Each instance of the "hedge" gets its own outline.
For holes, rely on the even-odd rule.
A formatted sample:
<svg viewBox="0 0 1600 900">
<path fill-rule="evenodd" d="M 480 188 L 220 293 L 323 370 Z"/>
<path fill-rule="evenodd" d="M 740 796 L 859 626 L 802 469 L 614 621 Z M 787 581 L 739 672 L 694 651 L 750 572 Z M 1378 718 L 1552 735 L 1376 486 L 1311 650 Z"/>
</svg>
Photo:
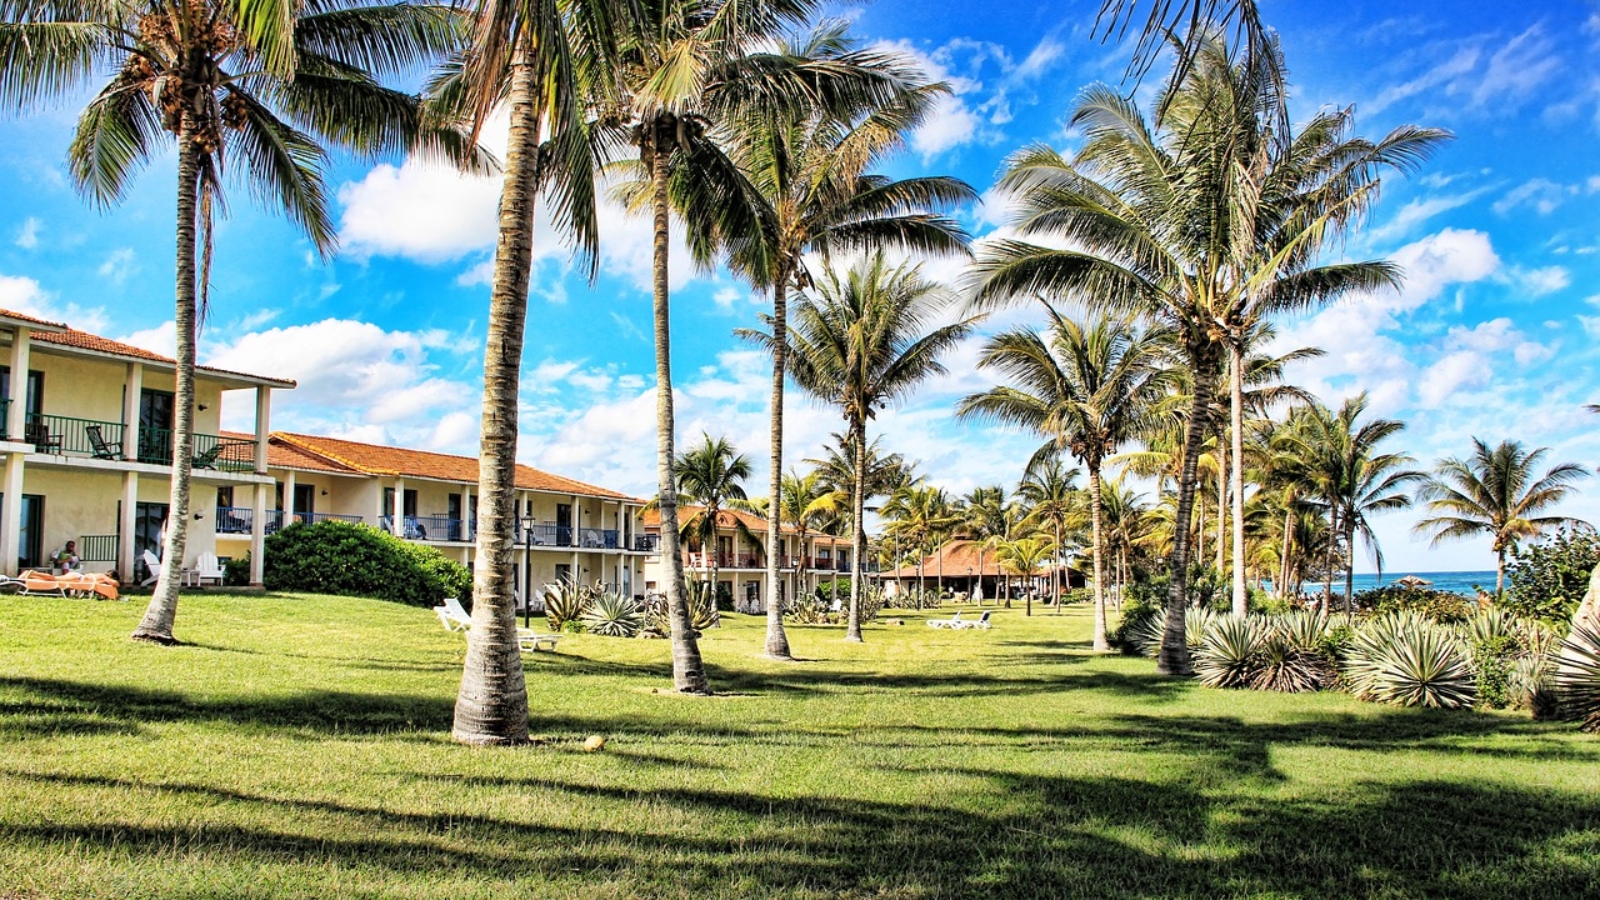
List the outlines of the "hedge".
<svg viewBox="0 0 1600 900">
<path fill-rule="evenodd" d="M 328 520 L 312 524 L 293 523 L 265 539 L 263 582 L 268 589 L 367 597 L 424 607 L 436 605 L 445 597 L 467 598 L 472 581 L 467 569 L 433 548 L 409 542 L 380 529 L 336 520 Z"/>
</svg>

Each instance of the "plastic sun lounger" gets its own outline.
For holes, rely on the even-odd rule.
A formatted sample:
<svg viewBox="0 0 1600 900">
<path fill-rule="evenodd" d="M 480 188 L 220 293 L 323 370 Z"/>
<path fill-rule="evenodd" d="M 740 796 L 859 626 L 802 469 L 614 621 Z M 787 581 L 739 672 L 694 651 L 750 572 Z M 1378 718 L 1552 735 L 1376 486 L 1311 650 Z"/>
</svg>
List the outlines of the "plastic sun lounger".
<svg viewBox="0 0 1600 900">
<path fill-rule="evenodd" d="M 440 605 L 433 608 L 446 630 L 454 632 L 465 632 L 471 627 L 471 620 L 470 616 L 461 605 L 460 601 L 453 597 L 445 597 Z"/>
<path fill-rule="evenodd" d="M 960 629 L 972 623 L 963 622 L 959 610 L 951 619 L 931 619 L 927 621 L 927 625 L 932 628 L 938 628 L 955 630 Z"/>
<path fill-rule="evenodd" d="M 561 636 L 556 634 L 543 634 L 524 629 L 518 629 L 518 639 L 519 647 L 523 652 L 538 651 L 543 644 L 548 650 L 554 651 Z"/>
<path fill-rule="evenodd" d="M 965 630 L 976 629 L 987 630 L 991 628 L 990 619 L 992 611 L 984 611 L 978 620 L 960 622 L 952 627 L 959 630 Z"/>
</svg>

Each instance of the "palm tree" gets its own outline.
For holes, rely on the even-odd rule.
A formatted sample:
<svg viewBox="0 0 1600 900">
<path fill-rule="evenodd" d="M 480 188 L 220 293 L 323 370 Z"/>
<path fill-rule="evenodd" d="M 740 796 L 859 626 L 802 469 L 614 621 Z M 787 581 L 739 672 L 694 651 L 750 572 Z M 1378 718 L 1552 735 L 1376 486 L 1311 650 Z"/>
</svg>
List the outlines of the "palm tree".
<svg viewBox="0 0 1600 900">
<path fill-rule="evenodd" d="M 951 530 L 961 519 L 944 490 L 924 483 L 918 483 L 895 490 L 880 513 L 886 519 L 885 532 L 918 550 L 918 593 L 926 592 L 923 569 L 926 556 L 940 551 Z M 938 590 L 942 593 L 942 558 Z"/>
<path fill-rule="evenodd" d="M 856 455 L 852 493 L 852 580 L 847 640 L 861 642 L 860 616 L 861 568 L 866 552 L 864 521 L 868 445 L 866 424 L 883 408 L 907 396 L 918 383 L 945 370 L 938 358 L 969 334 L 977 321 L 975 317 L 936 327 L 929 323 L 941 306 L 938 289 L 911 266 L 888 267 L 881 252 L 852 267 L 842 278 L 833 270 L 826 271 L 813 296 L 808 293 L 798 305 L 788 349 L 796 382 L 819 401 L 837 407 L 845 421 L 849 447 Z"/>
<path fill-rule="evenodd" d="M 805 590 L 806 564 L 806 538 L 824 525 L 837 512 L 843 497 L 822 482 L 822 471 L 809 471 L 804 475 L 791 470 L 782 480 L 778 514 L 779 528 L 786 523 L 794 527 L 795 537 L 800 543 L 800 551 L 795 569 L 795 602 L 800 598 L 800 591 Z M 775 550 L 774 544 L 768 543 L 765 551 L 772 555 Z M 768 527 L 771 527 L 771 514 L 768 508 Z M 770 596 L 778 596 L 775 591 Z"/>
<path fill-rule="evenodd" d="M 454 718 L 453 735 L 457 741 L 480 744 L 517 743 L 527 739 L 527 692 L 516 633 L 513 580 L 519 384 L 532 258 L 536 199 L 544 193 L 556 220 L 593 267 L 598 232 L 595 211 L 595 169 L 587 110 L 596 93 L 605 90 L 606 61 L 616 49 L 616 8 L 604 0 L 560 4 L 549 0 L 478 0 L 473 23 L 473 41 L 466 55 L 431 84 L 432 101 L 443 115 L 467 118 L 476 131 L 504 100 L 509 105 L 510 119 L 486 337 L 472 612 L 474 616 Z"/>
<path fill-rule="evenodd" d="M 752 215 L 754 189 L 726 151 L 734 123 L 760 109 L 780 117 L 802 118 L 816 109 L 835 114 L 873 102 L 888 102 L 905 88 L 897 79 L 854 66 L 836 66 L 833 60 L 798 57 L 780 40 L 783 29 L 798 25 L 818 5 L 815 0 L 653 0 L 634 6 L 637 22 L 624 38 L 614 98 L 606 104 L 601 117 L 615 124 L 630 123 L 630 139 L 639 150 L 633 182 L 622 189 L 634 207 L 649 210 L 653 223 L 653 300 L 657 385 L 657 466 L 664 560 L 668 560 L 667 592 L 673 625 L 674 683 L 680 692 L 705 693 L 708 689 L 704 668 L 690 629 L 676 534 L 677 510 L 673 471 L 675 423 L 670 362 L 668 257 L 671 213 L 675 207 L 687 226 L 686 235 L 697 266 L 708 267 L 733 241 L 765 241 L 769 238 Z"/>
<path fill-rule="evenodd" d="M 1052 534 L 1051 547 L 1058 555 L 1065 549 L 1064 533 L 1080 514 L 1081 504 L 1080 490 L 1076 483 L 1078 469 L 1064 467 L 1053 445 L 1048 445 L 1031 460 L 1017 489 L 1017 496 L 1031 508 L 1023 526 L 1049 527 Z M 1051 575 L 1052 593 L 1058 612 L 1061 600 L 1060 574 L 1063 568 L 1060 555 L 1054 557 Z M 1031 593 L 1025 613 L 1031 617 Z"/>
<path fill-rule="evenodd" d="M 834 252 L 859 248 L 892 247 L 929 253 L 965 253 L 968 236 L 958 223 L 937 211 L 977 198 L 966 182 L 944 176 L 894 180 L 866 170 L 902 147 L 907 130 L 916 126 L 947 87 L 942 84 L 919 84 L 920 73 L 898 54 L 859 51 L 845 38 L 843 25 L 834 22 L 813 33 L 803 45 L 790 49 L 791 55 L 874 71 L 904 87 L 889 103 L 830 113 L 814 108 L 788 118 L 762 109 L 734 127 L 735 157 L 750 180 L 758 230 L 729 235 L 732 269 L 772 294 L 773 374 L 770 413 L 770 492 L 781 492 L 788 291 L 811 284 L 804 257 L 817 252 L 825 260 Z M 780 610 L 769 607 L 765 653 L 773 659 L 791 658 Z M 775 595 L 779 578 L 778 509 L 769 510 L 767 578 L 769 593 Z"/>
<path fill-rule="evenodd" d="M 326 258 L 336 245 L 335 230 L 326 208 L 324 143 L 372 156 L 426 146 L 470 159 L 458 132 L 428 125 L 415 98 L 383 87 L 376 78 L 400 75 L 456 48 L 460 34 L 450 11 L 437 6 L 353 2 L 332 7 L 312 3 L 266 4 L 252 0 L 169 2 L 84 3 L 67 0 L 15 0 L 0 7 L 0 105 L 22 107 L 76 94 L 108 70 L 116 74 L 92 98 L 81 116 L 68 154 L 71 175 L 79 190 L 102 208 L 120 203 L 135 172 L 158 154 L 170 135 L 176 151 L 175 391 L 169 516 L 157 589 L 132 638 L 171 645 L 186 546 L 193 453 L 194 377 L 197 326 L 206 313 L 214 212 L 225 209 L 224 172 L 231 172 L 265 203 L 280 206 Z"/>
<path fill-rule="evenodd" d="M 998 370 L 1008 383 L 964 399 L 957 408 L 958 417 L 983 417 L 1025 427 L 1049 440 L 1042 452 L 1068 451 L 1088 469 L 1091 516 L 1095 606 L 1094 650 L 1110 652 L 1106 623 L 1103 513 L 1101 472 L 1104 461 L 1129 439 L 1149 429 L 1166 389 L 1161 334 L 1138 331 L 1128 320 L 1100 318 L 1085 327 L 1046 305 L 1051 324 L 1048 339 L 1024 328 L 997 335 L 988 342 L 978 367 Z"/>
<path fill-rule="evenodd" d="M 1493 448 L 1474 436 L 1472 454 L 1466 459 L 1451 457 L 1439 461 L 1418 492 L 1418 498 L 1426 501 L 1430 516 L 1414 525 L 1416 531 L 1433 533 L 1432 544 L 1487 535 L 1497 558 L 1497 598 L 1503 594 L 1506 556 L 1519 541 L 1539 535 L 1552 528 L 1583 523 L 1571 517 L 1539 514 L 1562 501 L 1573 489 L 1573 484 L 1590 473 L 1577 463 L 1561 463 L 1535 475 L 1549 448 L 1525 449 L 1519 441 L 1505 440 Z"/>
<path fill-rule="evenodd" d="M 1364 393 L 1346 400 L 1336 413 L 1318 405 L 1311 406 L 1303 439 L 1309 446 L 1313 469 L 1312 476 L 1322 504 L 1329 512 L 1330 529 L 1342 541 L 1347 553 L 1345 572 L 1345 600 L 1347 619 L 1353 616 L 1353 567 L 1356 536 L 1361 536 L 1381 574 L 1384 559 L 1368 518 L 1371 514 L 1409 508 L 1412 499 L 1402 491 L 1425 476 L 1407 467 L 1416 462 L 1410 455 L 1378 452 L 1378 445 L 1406 428 L 1403 422 L 1386 419 L 1360 420 L 1366 409 L 1368 396 Z M 1329 580 L 1331 585 L 1333 567 L 1330 555 Z"/>
<path fill-rule="evenodd" d="M 973 542 L 978 554 L 978 579 L 977 584 L 980 605 L 984 599 L 982 591 L 982 582 L 984 566 L 984 552 L 992 539 L 1007 533 L 1008 522 L 1006 516 L 1008 501 L 1006 489 L 1001 485 L 976 488 L 964 497 L 963 518 L 961 525 L 964 535 Z"/>
<path fill-rule="evenodd" d="M 1048 537 L 1030 536 L 999 542 L 996 547 L 996 558 L 1001 566 L 1014 574 L 1022 576 L 1027 584 L 1027 613 L 1031 616 L 1031 601 L 1034 591 L 1031 583 L 1046 561 L 1057 553 L 1057 549 Z"/>
<path fill-rule="evenodd" d="M 1241 115 L 1282 120 L 1282 90 L 1256 88 L 1242 113 L 1228 98 L 1236 79 L 1279 79 L 1275 42 L 1253 43 L 1236 64 L 1218 39 L 1192 32 L 1185 37 L 1198 45 L 1190 67 L 1170 84 L 1157 103 L 1163 114 L 1152 124 L 1119 92 L 1103 86 L 1089 88 L 1070 121 L 1084 133 L 1084 145 L 1071 162 L 1049 146 L 1032 147 L 1012 157 L 1000 185 L 1018 201 L 1017 240 L 996 241 L 979 261 L 976 300 L 980 307 L 1037 295 L 1073 297 L 1116 312 L 1141 314 L 1171 330 L 1192 379 L 1176 502 L 1174 539 L 1167 570 L 1172 574 L 1158 671 L 1186 675 L 1191 667 L 1183 635 L 1190 548 L 1187 525 L 1194 509 L 1197 462 L 1206 436 L 1207 408 L 1238 328 L 1248 328 L 1234 312 L 1240 295 L 1319 297 L 1320 279 L 1304 274 L 1316 256 L 1299 252 L 1321 232 L 1314 229 L 1263 258 L 1254 232 L 1294 234 L 1306 208 L 1268 209 L 1264 220 L 1245 223 L 1241 205 L 1268 198 L 1246 190 L 1245 173 L 1261 171 L 1261 154 L 1244 155 L 1235 124 Z M 1311 193 L 1322 180 L 1345 178 L 1344 160 L 1336 156 L 1286 182 Z M 1408 147 L 1417 135 L 1403 129 L 1395 144 Z M 1280 120 L 1275 141 L 1294 147 Z M 1028 242 L 1033 237 L 1049 237 L 1051 247 Z"/>
<path fill-rule="evenodd" d="M 750 510 L 742 482 L 753 474 L 749 457 L 738 453 L 725 438 L 714 439 L 703 433 L 702 444 L 682 453 L 675 462 L 678 495 L 687 502 L 701 505 L 701 510 L 681 524 L 681 535 L 700 545 L 707 563 L 713 608 L 719 598 L 719 574 L 718 531 L 722 524 L 724 509 Z M 737 518 L 734 525 L 745 540 L 754 546 L 760 543 Z M 769 606 L 777 603 L 774 595 L 768 598 Z"/>
</svg>

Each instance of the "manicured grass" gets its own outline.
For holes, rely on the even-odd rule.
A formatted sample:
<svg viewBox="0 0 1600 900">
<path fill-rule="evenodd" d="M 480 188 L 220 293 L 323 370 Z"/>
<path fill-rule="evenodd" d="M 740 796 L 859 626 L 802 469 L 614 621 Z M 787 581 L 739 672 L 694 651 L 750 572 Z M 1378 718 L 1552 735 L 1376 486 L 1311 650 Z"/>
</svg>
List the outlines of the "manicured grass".
<svg viewBox="0 0 1600 900">
<path fill-rule="evenodd" d="M 375 602 L 300 596 L 185 597 L 176 649 L 129 643 L 141 605 L 0 597 L 0 897 L 608 897 L 1559 898 L 1600 897 L 1600 740 L 1516 715 L 1411 711 L 1356 703 L 1343 695 L 1291 696 L 1213 691 L 1155 678 L 1149 661 L 1089 654 L 1087 614 L 997 612 L 992 632 L 936 632 L 909 614 L 903 627 L 871 626 L 865 646 L 843 644 L 840 628 L 793 628 L 790 639 L 809 661 L 783 666 L 758 659 L 762 621 L 736 615 L 702 642 L 719 697 L 671 695 L 666 642 L 567 637 L 557 653 L 527 656 L 538 746 L 514 749 L 465 749 L 447 740 L 464 641 L 441 630 L 430 612 Z M 609 737 L 604 753 L 581 751 L 589 734 Z"/>
</svg>

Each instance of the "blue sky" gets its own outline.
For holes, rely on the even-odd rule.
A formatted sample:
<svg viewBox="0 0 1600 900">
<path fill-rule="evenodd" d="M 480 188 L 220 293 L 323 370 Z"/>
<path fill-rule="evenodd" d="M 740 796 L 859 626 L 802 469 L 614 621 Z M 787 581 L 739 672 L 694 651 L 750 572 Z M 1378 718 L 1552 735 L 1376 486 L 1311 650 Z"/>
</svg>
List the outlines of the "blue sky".
<svg viewBox="0 0 1600 900">
<path fill-rule="evenodd" d="M 1519 4 L 1373 3 L 1264 3 L 1266 15 L 1282 36 L 1300 119 L 1320 106 L 1355 104 L 1361 132 L 1374 136 L 1404 122 L 1449 128 L 1458 136 L 1416 179 L 1390 183 L 1371 223 L 1348 243 L 1351 257 L 1393 257 L 1409 272 L 1404 290 L 1355 298 L 1281 326 L 1282 346 L 1320 345 L 1328 356 L 1296 368 L 1291 376 L 1330 403 L 1364 389 L 1378 412 L 1410 423 L 1398 445 L 1425 463 L 1467 450 L 1470 435 L 1550 446 L 1556 459 L 1600 463 L 1599 421 L 1580 406 L 1600 399 L 1600 259 L 1600 153 L 1600 5 L 1574 1 Z M 343 240 L 340 255 L 323 263 L 299 234 L 237 192 L 217 234 L 211 317 L 202 339 L 202 359 L 226 367 L 298 378 L 302 387 L 276 400 L 273 427 L 466 453 L 475 451 L 484 320 L 498 181 L 466 179 L 412 159 L 372 165 L 339 160 L 328 177 Z M 1064 124 L 1079 89 L 1094 81 L 1120 82 L 1129 49 L 1089 39 L 1095 3 L 937 3 L 888 0 L 835 10 L 854 19 L 861 39 L 901 46 L 955 90 L 889 171 L 957 174 L 987 193 L 1006 154 L 1032 141 L 1072 146 Z M 653 400 L 647 224 L 607 210 L 601 278 L 592 287 L 570 271 L 568 252 L 549 233 L 540 233 L 525 360 L 522 457 L 533 465 L 640 494 L 653 493 Z M 156 349 L 171 348 L 172 157 L 155 160 L 119 208 L 98 212 L 74 194 L 63 161 L 77 107 L 69 103 L 0 122 L 0 307 L 37 313 Z M 680 439 L 724 433 L 765 468 L 765 361 L 731 337 L 732 328 L 753 324 L 762 300 L 725 273 L 693 273 L 681 255 L 674 258 L 674 332 Z M 974 342 L 951 357 L 950 371 L 880 423 L 887 445 L 921 461 L 923 472 L 952 491 L 1017 478 L 1034 440 L 951 421 L 956 399 L 986 386 Z M 1486 541 L 1429 551 L 1404 512 L 1378 527 L 1390 569 L 1445 570 L 1491 567 Z M 813 455 L 838 421 L 797 397 L 790 407 L 790 464 Z M 1004 226 L 1004 202 L 990 194 L 961 217 L 980 236 Z M 1600 522 L 1599 482 L 1567 510 Z M 935 260 L 927 272 L 954 280 L 960 266 Z M 1028 321 L 1027 313 L 1007 313 L 993 327 Z"/>
</svg>

